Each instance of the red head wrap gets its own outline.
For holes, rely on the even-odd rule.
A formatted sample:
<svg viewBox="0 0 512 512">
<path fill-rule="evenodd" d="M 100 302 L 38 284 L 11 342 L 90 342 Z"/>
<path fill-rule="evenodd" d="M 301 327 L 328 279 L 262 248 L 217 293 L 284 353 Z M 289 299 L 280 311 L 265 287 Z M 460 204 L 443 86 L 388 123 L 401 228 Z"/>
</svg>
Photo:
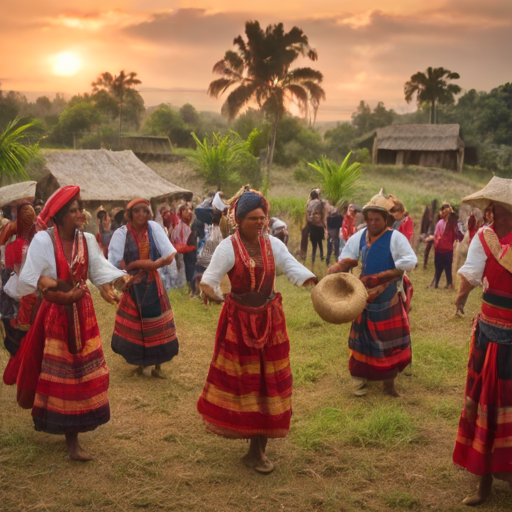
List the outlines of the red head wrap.
<svg viewBox="0 0 512 512">
<path fill-rule="evenodd" d="M 46 229 L 48 221 L 71 200 L 80 193 L 80 187 L 76 185 L 71 185 L 62 187 L 52 194 L 46 203 L 38 218 L 37 224 L 44 229 Z"/>
<path fill-rule="evenodd" d="M 128 210 L 132 208 L 137 204 L 141 203 L 144 204 L 149 207 L 150 204 L 148 200 L 143 198 L 136 198 L 131 201 L 128 204 L 126 209 Z"/>
</svg>

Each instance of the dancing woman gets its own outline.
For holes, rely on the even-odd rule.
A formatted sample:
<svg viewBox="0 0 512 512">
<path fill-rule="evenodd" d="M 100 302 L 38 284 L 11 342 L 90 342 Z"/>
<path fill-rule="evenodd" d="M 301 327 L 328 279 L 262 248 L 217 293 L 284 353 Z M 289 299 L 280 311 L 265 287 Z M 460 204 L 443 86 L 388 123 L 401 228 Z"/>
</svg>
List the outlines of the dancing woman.
<svg viewBox="0 0 512 512">
<path fill-rule="evenodd" d="M 87 461 L 93 457 L 79 445 L 78 434 L 92 430 L 109 421 L 110 413 L 108 397 L 109 374 L 103 354 L 100 336 L 91 296 L 86 284 L 88 278 L 99 288 L 104 299 L 113 304 L 115 296 L 109 283 L 124 276 L 123 272 L 112 266 L 104 257 L 93 235 L 80 231 L 86 221 L 78 186 L 67 186 L 61 188 L 50 197 L 39 217 L 40 224 L 44 226 L 52 218 L 55 227 L 36 234 L 30 245 L 18 288 L 23 295 L 33 293 L 38 288 L 43 292 L 43 300 L 34 323 L 24 339 L 18 352 L 9 362 L 4 375 L 4 382 L 10 385 L 17 383 L 18 390 L 17 397 L 20 406 L 31 410 L 36 431 L 65 435 L 69 456 L 72 460 Z"/>
<path fill-rule="evenodd" d="M 109 245 L 109 260 L 115 267 L 120 267 L 122 262 L 132 278 L 128 283 L 119 304 L 112 340 L 112 350 L 124 357 L 129 364 L 138 366 L 137 373 L 141 375 L 145 367 L 155 365 L 151 373 L 154 377 L 163 378 L 161 371 L 161 364 L 171 360 L 178 352 L 179 348 L 172 311 L 168 296 L 157 269 L 172 264 L 176 251 L 170 242 L 162 226 L 151 220 L 151 213 L 147 199 L 137 198 L 128 203 L 126 211 L 127 224 L 116 230 Z"/>
<path fill-rule="evenodd" d="M 275 468 L 265 454 L 267 438 L 284 438 L 289 430 L 291 413 L 292 376 L 289 361 L 289 342 L 280 293 L 274 291 L 276 267 L 284 272 L 292 283 L 301 286 L 316 284 L 317 278 L 296 260 L 281 241 L 267 234 L 266 228 L 269 206 L 267 200 L 258 192 L 246 189 L 232 201 L 230 209 L 238 228 L 235 234 L 222 241 L 215 251 L 210 264 L 202 277 L 201 288 L 214 302 L 220 300 L 214 290 L 218 287 L 223 276 L 227 273 L 231 282 L 231 292 L 226 298 L 219 320 L 213 357 L 205 386 L 198 402 L 198 411 L 203 417 L 207 429 L 223 437 L 250 439 L 250 447 L 242 462 L 259 472 L 268 473 Z"/>
</svg>

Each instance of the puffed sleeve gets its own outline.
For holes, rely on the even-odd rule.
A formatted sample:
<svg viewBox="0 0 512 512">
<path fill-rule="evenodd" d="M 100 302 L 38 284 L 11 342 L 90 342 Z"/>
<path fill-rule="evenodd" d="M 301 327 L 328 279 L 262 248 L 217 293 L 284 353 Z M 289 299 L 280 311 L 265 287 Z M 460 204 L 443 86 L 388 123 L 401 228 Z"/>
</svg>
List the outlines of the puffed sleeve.
<svg viewBox="0 0 512 512">
<path fill-rule="evenodd" d="M 487 256 L 477 233 L 473 238 L 469 247 L 466 260 L 463 266 L 459 269 L 458 273 L 462 275 L 474 286 L 478 286 L 481 282 L 485 268 Z"/>
<path fill-rule="evenodd" d="M 19 277 L 18 287 L 18 291 L 21 296 L 28 295 L 36 291 L 38 281 L 41 276 L 50 277 L 56 279 L 57 275 L 54 249 L 52 241 L 48 233 L 43 230 L 35 235 L 29 247 L 24 265 Z"/>
<path fill-rule="evenodd" d="M 126 239 L 127 230 L 126 226 L 122 226 L 114 232 L 110 241 L 108 252 L 108 261 L 116 267 L 119 267 L 124 256 L 124 251 Z"/>
<path fill-rule="evenodd" d="M 339 257 L 339 262 L 343 259 L 348 258 L 359 260 L 360 254 L 360 241 L 362 236 L 366 233 L 366 229 L 362 229 L 351 236 L 344 247 Z"/>
<path fill-rule="evenodd" d="M 280 240 L 274 237 L 270 236 L 271 245 L 273 251 L 275 264 L 278 269 L 285 273 L 285 274 L 292 284 L 302 286 L 307 279 L 315 278 L 316 276 L 292 256 L 284 243 Z"/>
<path fill-rule="evenodd" d="M 170 241 L 162 226 L 154 221 L 149 221 L 152 230 L 152 234 L 157 245 L 160 255 L 164 258 L 168 256 L 177 252 L 176 250 Z"/>
<path fill-rule="evenodd" d="M 221 281 L 224 275 L 228 273 L 233 267 L 235 263 L 235 255 L 231 239 L 231 235 L 220 243 L 215 250 L 209 265 L 202 277 L 201 282 L 208 285 L 214 289 L 220 286 Z"/>
<path fill-rule="evenodd" d="M 390 246 L 391 252 L 396 268 L 403 271 L 408 271 L 414 269 L 417 263 L 417 258 L 407 238 L 401 233 L 397 231 L 393 231 L 392 233 Z"/>
<path fill-rule="evenodd" d="M 85 233 L 88 250 L 88 277 L 95 286 L 99 286 L 113 281 L 122 276 L 125 272 L 118 269 L 106 259 L 93 234 Z"/>
</svg>

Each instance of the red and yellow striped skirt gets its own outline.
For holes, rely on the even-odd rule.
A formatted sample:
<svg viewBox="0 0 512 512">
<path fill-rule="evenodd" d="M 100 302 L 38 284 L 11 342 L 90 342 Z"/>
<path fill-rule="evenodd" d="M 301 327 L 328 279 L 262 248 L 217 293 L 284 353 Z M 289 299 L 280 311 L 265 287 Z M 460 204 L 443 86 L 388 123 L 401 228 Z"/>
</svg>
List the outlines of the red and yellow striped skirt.
<svg viewBox="0 0 512 512">
<path fill-rule="evenodd" d="M 271 438 L 281 438 L 286 436 L 289 430 L 291 413 L 292 377 L 289 360 L 289 342 L 280 293 L 274 298 L 262 307 L 256 308 L 242 306 L 228 296 L 222 310 L 217 329 L 215 348 L 206 383 L 197 405 L 199 412 L 203 417 L 207 429 L 219 435 L 230 438 L 250 438 L 261 434 Z"/>
</svg>

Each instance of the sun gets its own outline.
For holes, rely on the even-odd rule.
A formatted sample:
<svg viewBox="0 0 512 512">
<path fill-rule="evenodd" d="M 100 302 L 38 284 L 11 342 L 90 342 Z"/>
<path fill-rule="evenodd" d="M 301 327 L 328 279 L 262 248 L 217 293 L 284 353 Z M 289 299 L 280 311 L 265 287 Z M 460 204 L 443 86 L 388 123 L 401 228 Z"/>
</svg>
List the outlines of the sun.
<svg viewBox="0 0 512 512">
<path fill-rule="evenodd" d="M 80 70 L 81 66 L 81 61 L 78 55 L 72 52 L 63 52 L 53 57 L 53 73 L 58 76 L 73 76 Z"/>
</svg>

